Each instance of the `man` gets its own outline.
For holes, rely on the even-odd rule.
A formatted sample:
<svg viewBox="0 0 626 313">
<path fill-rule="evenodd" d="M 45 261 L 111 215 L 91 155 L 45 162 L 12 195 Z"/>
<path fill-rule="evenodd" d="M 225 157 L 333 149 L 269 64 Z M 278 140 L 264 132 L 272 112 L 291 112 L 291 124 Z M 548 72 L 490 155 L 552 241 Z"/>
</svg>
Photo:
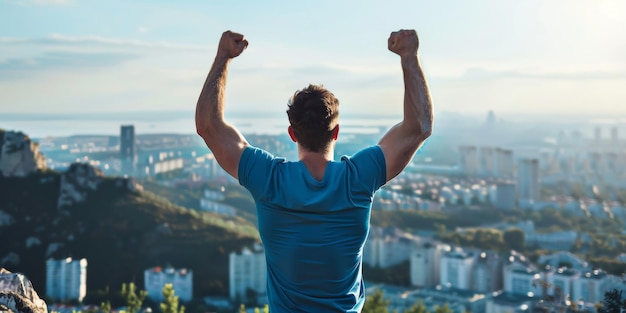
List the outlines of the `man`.
<svg viewBox="0 0 626 313">
<path fill-rule="evenodd" d="M 197 131 L 223 168 L 249 190 L 256 202 L 259 232 L 265 248 L 267 271 L 267 290 L 270 312 L 360 312 L 365 300 L 362 273 L 362 251 L 369 229 L 371 202 L 375 191 L 402 171 L 431 132 L 433 120 L 431 98 L 425 78 L 418 59 L 418 38 L 415 30 L 401 30 L 390 34 L 387 48 L 400 56 L 404 80 L 404 118 L 384 135 L 377 145 L 365 148 L 350 157 L 343 156 L 340 161 L 333 161 L 334 146 L 339 132 L 338 115 L 338 102 L 332 93 L 320 86 L 311 85 L 295 94 L 290 101 L 287 111 L 290 123 L 288 132 L 292 140 L 297 143 L 299 161 L 291 162 L 272 156 L 269 152 L 250 146 L 242 135 L 224 120 L 224 95 L 229 62 L 241 54 L 248 44 L 243 35 L 228 31 L 223 34 L 219 43 L 217 54 L 197 103 L 196 114 Z"/>
</svg>

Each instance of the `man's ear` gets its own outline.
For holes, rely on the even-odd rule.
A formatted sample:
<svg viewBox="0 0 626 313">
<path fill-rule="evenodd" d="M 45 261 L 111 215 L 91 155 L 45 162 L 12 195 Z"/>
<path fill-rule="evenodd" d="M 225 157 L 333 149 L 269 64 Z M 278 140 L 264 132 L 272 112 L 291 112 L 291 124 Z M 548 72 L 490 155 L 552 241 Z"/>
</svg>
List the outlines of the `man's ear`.
<svg viewBox="0 0 626 313">
<path fill-rule="evenodd" d="M 337 124 L 333 130 L 333 139 L 336 140 L 338 139 L 339 129 L 339 124 Z"/>
<path fill-rule="evenodd" d="M 290 137 L 293 142 L 297 142 L 297 138 L 296 137 L 293 129 L 292 126 L 288 126 L 288 133 Z"/>
</svg>

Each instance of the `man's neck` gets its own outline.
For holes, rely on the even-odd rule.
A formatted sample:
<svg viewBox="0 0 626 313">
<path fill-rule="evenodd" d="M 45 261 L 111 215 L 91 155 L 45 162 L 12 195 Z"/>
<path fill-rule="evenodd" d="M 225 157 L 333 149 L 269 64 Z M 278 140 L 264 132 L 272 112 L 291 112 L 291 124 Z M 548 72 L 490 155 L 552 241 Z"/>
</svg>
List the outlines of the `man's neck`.
<svg viewBox="0 0 626 313">
<path fill-rule="evenodd" d="M 312 177 L 318 180 L 322 180 L 327 166 L 328 162 L 334 160 L 334 150 L 331 146 L 323 152 L 312 152 L 304 149 L 298 144 L 298 156 L 300 161 L 304 163 Z"/>
</svg>

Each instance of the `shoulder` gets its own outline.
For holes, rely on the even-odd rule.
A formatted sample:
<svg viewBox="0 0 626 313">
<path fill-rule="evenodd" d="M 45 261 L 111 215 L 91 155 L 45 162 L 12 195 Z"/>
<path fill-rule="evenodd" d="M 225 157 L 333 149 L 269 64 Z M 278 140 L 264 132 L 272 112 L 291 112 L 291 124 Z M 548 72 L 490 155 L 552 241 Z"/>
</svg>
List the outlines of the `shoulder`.
<svg viewBox="0 0 626 313">
<path fill-rule="evenodd" d="M 341 157 L 341 161 L 350 163 L 359 162 L 369 162 L 384 163 L 385 161 L 383 152 L 380 146 L 376 145 L 374 145 L 361 149 L 351 156 L 345 155 Z"/>
<path fill-rule="evenodd" d="M 253 160 L 263 160 L 281 163 L 281 162 L 285 162 L 285 158 L 281 157 L 276 157 L 271 153 L 263 149 L 254 146 L 248 145 L 244 150 L 241 158 L 240 163 L 244 163 Z"/>
<path fill-rule="evenodd" d="M 342 156 L 341 160 L 346 164 L 349 172 L 354 173 L 353 179 L 366 187 L 367 190 L 375 191 L 383 185 L 386 181 L 386 166 L 384 154 L 380 146 L 370 146 L 360 150 L 351 156 Z"/>
</svg>

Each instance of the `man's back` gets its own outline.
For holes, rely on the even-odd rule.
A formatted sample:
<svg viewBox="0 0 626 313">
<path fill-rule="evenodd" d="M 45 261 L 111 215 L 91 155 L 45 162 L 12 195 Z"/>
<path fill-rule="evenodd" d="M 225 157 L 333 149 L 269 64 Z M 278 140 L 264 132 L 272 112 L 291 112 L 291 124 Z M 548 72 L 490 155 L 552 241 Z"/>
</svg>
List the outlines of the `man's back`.
<svg viewBox="0 0 626 313">
<path fill-rule="evenodd" d="M 282 159 L 274 158 L 266 152 L 253 148 L 247 148 L 242 155 L 239 167 L 240 183 L 250 190 L 257 204 L 259 230 L 266 252 L 268 283 L 268 297 L 271 312 L 359 312 L 364 300 L 361 269 L 363 247 L 368 233 L 371 201 L 374 193 L 385 181 L 385 168 L 384 157 L 380 148 L 375 146 L 361 151 L 352 157 L 343 157 L 340 162 L 329 161 L 322 180 L 313 179 L 303 162 L 286 162 Z"/>
</svg>

